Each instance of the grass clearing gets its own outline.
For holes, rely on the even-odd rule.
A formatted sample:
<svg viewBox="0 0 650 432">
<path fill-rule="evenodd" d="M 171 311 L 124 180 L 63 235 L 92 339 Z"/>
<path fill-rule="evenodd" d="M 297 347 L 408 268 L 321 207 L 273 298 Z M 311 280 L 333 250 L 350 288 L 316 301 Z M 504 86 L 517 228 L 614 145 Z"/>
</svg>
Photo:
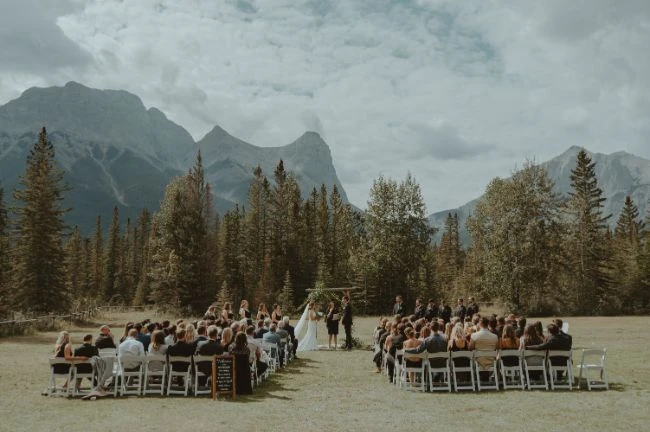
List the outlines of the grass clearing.
<svg viewBox="0 0 650 432">
<path fill-rule="evenodd" d="M 142 427 L 169 430 L 199 430 L 209 426 L 220 430 L 223 425 L 234 431 L 271 429 L 283 432 L 300 431 L 315 427 L 325 431 L 335 430 L 378 431 L 412 428 L 467 430 L 471 427 L 499 431 L 531 431 L 580 430 L 585 431 L 646 430 L 650 421 L 650 378 L 648 317 L 568 318 L 575 348 L 604 347 L 608 349 L 607 367 L 612 391 L 509 391 L 474 393 L 421 393 L 397 390 L 384 375 L 373 374 L 372 354 L 367 350 L 302 352 L 298 360 L 266 382 L 249 397 L 240 397 L 235 401 L 188 397 L 110 397 L 92 402 L 41 396 L 49 377 L 48 359 L 51 355 L 57 332 L 49 332 L 0 340 L 0 431 L 79 430 L 126 431 Z M 355 334 L 368 344 L 377 318 L 355 318 Z M 144 318 L 135 313 L 107 316 L 103 319 L 111 325 L 115 334 L 121 333 L 120 326 L 124 321 Z M 70 328 L 74 344 L 79 345 L 85 333 L 97 334 L 98 326 Z M 325 325 L 319 322 L 319 344 L 327 345 Z M 545 325 L 549 319 L 540 319 Z"/>
</svg>

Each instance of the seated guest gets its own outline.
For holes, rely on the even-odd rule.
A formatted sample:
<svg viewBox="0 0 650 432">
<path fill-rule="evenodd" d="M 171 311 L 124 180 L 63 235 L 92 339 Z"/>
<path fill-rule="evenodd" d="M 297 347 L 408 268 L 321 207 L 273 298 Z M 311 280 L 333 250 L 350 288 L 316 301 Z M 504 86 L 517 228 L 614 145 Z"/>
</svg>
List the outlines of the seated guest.
<svg viewBox="0 0 650 432">
<path fill-rule="evenodd" d="M 469 345 L 465 335 L 465 331 L 463 326 L 460 322 L 455 324 L 451 330 L 447 344 L 448 350 L 452 352 L 463 351 L 468 351 Z M 470 367 L 471 360 L 467 358 L 452 358 L 453 365 L 460 368 Z M 461 382 L 467 382 L 470 380 L 470 376 L 468 372 L 457 373 L 457 379 Z"/>
<path fill-rule="evenodd" d="M 257 327 L 257 328 L 254 335 L 255 338 L 261 339 L 266 332 L 269 330 L 264 327 L 264 320 L 258 320 Z"/>
<path fill-rule="evenodd" d="M 122 343 L 128 336 L 129 331 L 134 327 L 134 324 L 131 322 L 127 322 L 125 326 L 123 334 L 119 342 Z"/>
<path fill-rule="evenodd" d="M 168 346 L 173 345 L 176 341 L 176 332 L 177 328 L 176 325 L 172 325 L 165 328 L 164 327 L 165 337 L 165 344 Z"/>
<path fill-rule="evenodd" d="M 99 349 L 112 348 L 117 348 L 115 342 L 114 337 L 110 330 L 110 328 L 106 325 L 102 325 L 100 328 L 100 333 L 95 342 L 95 345 L 99 351 Z"/>
<path fill-rule="evenodd" d="M 147 355 L 152 356 L 166 356 L 168 347 L 165 343 L 165 339 L 163 330 L 155 330 L 152 335 L 150 344 L 147 351 Z M 165 365 L 165 362 L 149 362 L 148 369 L 152 371 L 161 371 Z"/>
<path fill-rule="evenodd" d="M 387 356 L 386 360 L 388 371 L 389 381 L 393 382 L 394 369 L 396 361 L 401 363 L 401 359 L 396 354 L 398 349 L 402 349 L 405 338 L 405 325 L 401 323 L 394 326 L 392 334 L 387 337 L 385 343 L 385 348 L 387 352 Z"/>
<path fill-rule="evenodd" d="M 118 357 L 131 356 L 144 356 L 145 352 L 144 348 L 141 342 L 137 340 L 138 334 L 138 330 L 132 327 L 128 332 L 126 339 L 120 343 L 118 350 Z M 138 364 L 134 363 L 127 362 L 122 364 L 126 370 L 133 369 L 138 367 Z"/>
<path fill-rule="evenodd" d="M 229 347 L 233 340 L 233 333 L 231 328 L 229 327 L 225 327 L 227 328 L 224 328 L 221 334 L 221 345 L 225 353 L 228 351 Z"/>
<path fill-rule="evenodd" d="M 250 351 L 248 345 L 248 341 L 245 333 L 239 332 L 236 336 L 234 342 L 229 346 L 229 351 L 235 358 L 235 371 L 236 377 L 235 379 L 236 395 L 245 395 L 252 394 L 251 377 L 250 362 L 249 364 Z"/>
<path fill-rule="evenodd" d="M 210 326 L 207 330 L 208 340 L 198 346 L 198 354 L 204 356 L 209 356 L 222 355 L 224 351 L 221 345 L 217 340 L 218 332 L 218 328 L 215 326 Z M 200 372 L 201 372 L 206 376 L 199 376 L 199 385 L 201 386 L 205 385 L 208 376 L 210 376 L 212 372 L 212 362 L 199 362 L 197 366 Z"/>
<path fill-rule="evenodd" d="M 83 337 L 83 344 L 79 347 L 75 349 L 74 354 L 75 357 L 82 357 L 91 358 L 99 355 L 97 347 L 92 344 L 92 335 L 89 334 Z M 84 364 L 77 367 L 77 371 L 80 373 L 92 373 L 92 365 L 88 364 Z"/>
<path fill-rule="evenodd" d="M 176 335 L 177 340 L 175 344 L 168 346 L 167 351 L 167 355 L 170 357 L 174 356 L 183 357 L 188 357 L 194 355 L 194 345 L 187 342 L 186 337 L 186 329 L 178 329 Z M 182 366 L 180 369 L 173 369 L 176 370 L 183 370 Z"/>
<path fill-rule="evenodd" d="M 427 337 L 421 341 L 416 347 L 407 349 L 407 344 L 404 343 L 405 353 L 409 353 L 418 354 L 426 351 L 429 353 L 443 352 L 447 351 L 447 343 L 444 339 L 438 332 L 439 327 L 438 322 L 431 322 L 431 329 L 427 328 L 423 329 Z"/>
<path fill-rule="evenodd" d="M 246 332 L 247 339 L 250 352 L 249 362 L 256 362 L 256 368 L 258 377 L 263 375 L 268 368 L 268 364 L 262 360 L 263 356 L 263 349 L 262 344 L 259 339 L 255 339 L 253 335 L 255 329 L 252 325 L 247 327 Z"/>
<path fill-rule="evenodd" d="M 194 325 L 190 324 L 186 326 L 185 330 L 185 342 L 194 345 L 194 342 L 196 338 L 196 329 Z"/>
<path fill-rule="evenodd" d="M 204 326 L 199 326 L 197 329 L 197 335 L 196 339 L 192 342 L 195 348 L 195 352 L 198 352 L 198 349 L 200 345 L 204 344 L 208 340 L 207 333 L 207 328 Z"/>
<path fill-rule="evenodd" d="M 572 347 L 572 341 L 568 338 L 560 334 L 560 330 L 556 324 L 552 323 L 548 324 L 547 328 L 549 335 L 545 342 L 537 344 L 527 346 L 527 349 L 534 350 L 549 350 L 566 351 L 570 351 Z"/>
<path fill-rule="evenodd" d="M 520 341 L 520 350 L 528 349 L 532 346 L 537 346 L 543 343 L 544 341 L 541 335 L 539 335 L 537 330 L 537 326 L 533 324 L 529 324 L 525 327 L 523 335 Z M 542 365 L 544 361 L 544 357 L 531 357 L 526 360 L 529 365 L 534 366 L 538 366 Z M 540 379 L 542 372 L 540 371 L 533 371 L 530 373 L 530 377 L 535 380 Z"/>
<path fill-rule="evenodd" d="M 63 358 L 68 361 L 84 361 L 89 358 L 85 356 L 77 356 L 73 354 L 70 335 L 67 331 L 60 332 L 55 345 L 54 355 L 58 358 Z M 70 364 L 58 364 L 53 366 L 54 373 L 59 374 L 67 374 L 70 368 Z M 64 388 L 69 384 L 66 382 Z"/>
<path fill-rule="evenodd" d="M 503 350 L 518 349 L 520 342 L 517 338 L 513 327 L 510 323 L 503 326 L 501 338 L 499 340 L 499 349 Z"/>
<path fill-rule="evenodd" d="M 406 367 L 410 368 L 413 367 L 420 367 L 422 363 L 422 359 L 417 357 L 411 357 L 406 355 L 408 349 L 410 354 L 412 352 L 409 350 L 415 349 L 421 345 L 421 342 L 415 338 L 415 331 L 411 328 L 407 328 L 404 333 L 405 333 L 406 339 L 403 344 L 405 352 L 404 358 Z M 409 372 L 409 382 L 414 383 L 415 381 L 415 375 L 413 372 Z"/>
<path fill-rule="evenodd" d="M 277 325 L 275 324 L 271 324 L 268 332 L 264 334 L 262 339 L 264 343 L 274 344 L 278 346 L 279 349 L 281 339 L 280 335 L 277 332 Z"/>
<path fill-rule="evenodd" d="M 295 329 L 294 327 L 290 325 L 290 317 L 288 316 L 284 316 L 283 318 L 284 326 L 284 330 L 286 330 L 293 345 L 293 357 L 295 358 L 297 348 L 298 344 L 298 341 L 295 336 Z"/>
<path fill-rule="evenodd" d="M 195 352 L 195 348 L 192 343 L 188 343 L 186 339 L 186 329 L 178 329 L 176 335 L 176 343 L 167 347 L 167 357 L 191 357 Z M 184 372 L 187 367 L 186 363 L 174 362 L 171 365 L 172 370 L 176 372 Z M 178 377 L 178 386 L 183 386 L 183 381 L 182 377 Z"/>
<path fill-rule="evenodd" d="M 472 335 L 470 343 L 470 350 L 485 351 L 494 351 L 498 349 L 499 340 L 498 336 L 489 330 L 490 320 L 486 317 L 482 317 L 480 323 L 480 330 Z M 480 369 L 486 369 L 494 365 L 495 357 L 480 357 L 476 359 Z M 489 374 L 480 373 L 483 377 L 482 379 L 487 380 Z"/>
<path fill-rule="evenodd" d="M 519 319 L 518 317 L 516 331 L 515 333 L 518 338 L 522 339 L 524 335 L 524 333 L 526 326 L 526 322 L 527 322 L 525 317 L 520 317 Z"/>
</svg>

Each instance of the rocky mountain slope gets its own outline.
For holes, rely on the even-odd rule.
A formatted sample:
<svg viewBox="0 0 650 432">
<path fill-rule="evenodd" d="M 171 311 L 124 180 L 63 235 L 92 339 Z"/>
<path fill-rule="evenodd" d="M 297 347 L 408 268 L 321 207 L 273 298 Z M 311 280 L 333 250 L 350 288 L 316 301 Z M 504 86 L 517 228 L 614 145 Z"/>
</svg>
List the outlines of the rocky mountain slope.
<svg viewBox="0 0 650 432">
<path fill-rule="evenodd" d="M 650 199 L 650 160 L 645 159 L 623 151 L 610 154 L 594 153 L 588 152 L 596 164 L 595 169 L 599 185 L 607 199 L 604 206 L 604 214 L 612 214 L 610 225 L 615 226 L 626 196 L 630 195 L 639 209 L 640 217 L 645 217 Z M 575 168 L 577 155 L 581 147 L 573 146 L 560 155 L 542 164 L 548 171 L 550 178 L 554 180 L 556 189 L 559 193 L 566 194 L 570 191 L 570 178 L 571 170 Z M 461 236 L 463 243 L 468 244 L 469 238 L 465 225 L 468 216 L 474 212 L 478 198 L 455 209 L 451 209 L 435 213 L 429 216 L 430 224 L 441 229 L 436 237 L 440 237 L 447 214 L 457 212 L 461 229 Z"/>
<path fill-rule="evenodd" d="M 109 218 L 115 205 L 119 207 L 123 221 L 127 217 L 135 218 L 142 208 L 157 210 L 167 184 L 173 177 L 184 174 L 195 161 L 197 150 L 201 149 L 209 181 L 214 191 L 217 210 L 223 212 L 246 201 L 253 168 L 259 164 L 270 177 L 280 158 L 284 159 L 286 169 L 297 177 L 304 194 L 324 183 L 329 187 L 336 184 L 345 200 L 346 195 L 337 177 L 328 146 L 317 133 L 308 132 L 291 144 L 281 147 L 266 148 L 254 146 L 232 136 L 218 126 L 197 143 L 185 129 L 171 121 L 158 109 L 145 107 L 139 97 L 125 91 L 92 89 L 71 81 L 63 87 L 29 88 L 18 98 L 0 107 L 0 187 L 5 188 L 7 199 L 24 171 L 26 156 L 36 140 L 41 127 L 45 126 L 54 145 L 59 164 L 66 171 L 65 178 L 73 190 L 67 194 L 66 204 L 74 209 L 68 216 L 69 225 L 79 225 L 85 233 L 89 232 L 97 215 Z"/>
</svg>

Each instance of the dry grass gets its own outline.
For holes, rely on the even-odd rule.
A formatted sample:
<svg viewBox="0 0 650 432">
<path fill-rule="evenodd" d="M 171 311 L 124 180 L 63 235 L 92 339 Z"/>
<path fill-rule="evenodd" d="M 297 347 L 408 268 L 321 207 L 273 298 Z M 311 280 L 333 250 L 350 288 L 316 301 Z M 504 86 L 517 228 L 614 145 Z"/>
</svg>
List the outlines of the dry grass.
<svg viewBox="0 0 650 432">
<path fill-rule="evenodd" d="M 575 318 L 569 319 L 575 347 L 604 346 L 608 348 L 608 370 L 613 390 L 593 392 L 582 391 L 530 392 L 513 391 L 493 393 L 429 394 L 399 391 L 389 384 L 385 376 L 372 373 L 371 353 L 367 351 L 322 351 L 302 354 L 300 359 L 260 387 L 253 396 L 231 401 L 194 398 L 127 397 L 115 399 L 111 397 L 93 402 L 44 397 L 40 395 L 48 380 L 47 361 L 56 337 L 56 332 L 0 340 L 0 431 L 79 430 L 132 430 L 138 428 L 172 430 L 201 430 L 226 427 L 234 431 L 271 429 L 280 432 L 317 428 L 322 431 L 338 430 L 377 431 L 401 429 L 444 430 L 548 431 L 563 430 L 607 431 L 612 430 L 647 430 L 650 419 L 650 378 L 648 318 L 624 317 L 620 318 Z M 355 333 L 368 343 L 376 319 L 356 319 Z M 79 342 L 83 334 L 97 331 L 96 326 L 92 328 L 72 328 L 74 341 Z M 120 315 L 103 319 L 115 323 L 141 317 Z M 319 343 L 326 344 L 324 325 L 319 323 Z"/>
</svg>

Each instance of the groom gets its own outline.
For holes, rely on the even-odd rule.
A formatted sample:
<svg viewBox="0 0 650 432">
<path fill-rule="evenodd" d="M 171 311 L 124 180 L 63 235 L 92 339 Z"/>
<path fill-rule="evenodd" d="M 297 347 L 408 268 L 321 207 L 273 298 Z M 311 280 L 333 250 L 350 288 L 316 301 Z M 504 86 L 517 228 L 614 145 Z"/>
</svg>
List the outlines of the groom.
<svg viewBox="0 0 650 432">
<path fill-rule="evenodd" d="M 345 344 L 344 348 L 348 350 L 352 350 L 352 329 L 351 331 L 352 323 L 352 314 L 351 307 L 349 303 L 350 299 L 346 294 L 342 299 L 342 316 L 341 321 L 344 327 L 346 336 Z"/>
</svg>

